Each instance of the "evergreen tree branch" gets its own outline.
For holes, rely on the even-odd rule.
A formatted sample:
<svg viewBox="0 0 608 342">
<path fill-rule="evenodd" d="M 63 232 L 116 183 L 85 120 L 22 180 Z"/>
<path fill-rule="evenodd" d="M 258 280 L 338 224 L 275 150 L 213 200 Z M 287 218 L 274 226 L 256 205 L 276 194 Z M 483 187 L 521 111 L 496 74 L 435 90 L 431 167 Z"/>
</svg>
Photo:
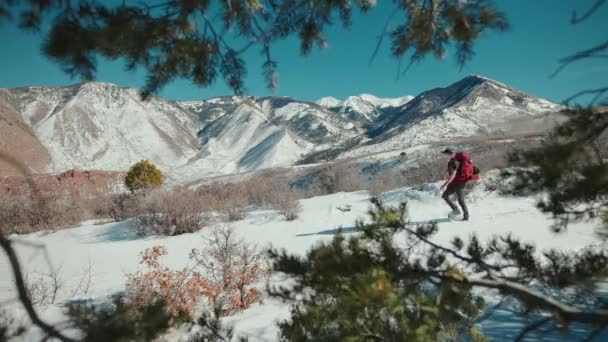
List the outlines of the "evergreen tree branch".
<svg viewBox="0 0 608 342">
<path fill-rule="evenodd" d="M 599 87 L 601 88 L 583 90 L 567 98 L 562 102 L 566 103 L 570 103 L 572 101 L 585 95 L 593 95 L 593 97 L 591 101 L 590 100 L 590 105 L 595 105 L 598 101 L 603 95 L 608 93 L 608 87 Z"/>
<path fill-rule="evenodd" d="M 596 0 L 596 1 L 585 13 L 580 16 L 577 16 L 576 10 L 572 12 L 571 24 L 575 25 L 583 22 L 589 18 L 598 11 L 600 7 L 601 7 L 605 4 L 606 0 Z"/>
<path fill-rule="evenodd" d="M 594 324 L 608 325 L 608 310 L 603 309 L 595 310 L 582 310 L 572 306 L 563 303 L 539 292 L 532 289 L 528 286 L 518 283 L 502 279 L 486 279 L 466 278 L 466 277 L 461 280 L 457 279 L 452 279 L 470 285 L 496 289 L 515 295 L 520 298 L 533 302 L 545 308 L 553 311 L 558 317 L 567 321 Z"/>
<path fill-rule="evenodd" d="M 538 329 L 550 321 L 551 319 L 550 317 L 547 317 L 540 319 L 533 323 L 525 327 L 515 339 L 514 341 L 516 342 L 523 341 L 524 338 L 530 333 Z"/>
<path fill-rule="evenodd" d="M 558 75 L 562 71 L 571 64 L 578 61 L 585 59 L 594 57 L 600 55 L 608 49 L 608 40 L 595 46 L 575 53 L 569 56 L 560 59 L 558 68 L 552 73 L 550 77 L 554 77 Z"/>
<path fill-rule="evenodd" d="M 607 326 L 600 326 L 592 331 L 583 341 L 583 342 L 587 342 L 591 341 L 598 335 L 607 328 L 605 327 Z"/>
</svg>

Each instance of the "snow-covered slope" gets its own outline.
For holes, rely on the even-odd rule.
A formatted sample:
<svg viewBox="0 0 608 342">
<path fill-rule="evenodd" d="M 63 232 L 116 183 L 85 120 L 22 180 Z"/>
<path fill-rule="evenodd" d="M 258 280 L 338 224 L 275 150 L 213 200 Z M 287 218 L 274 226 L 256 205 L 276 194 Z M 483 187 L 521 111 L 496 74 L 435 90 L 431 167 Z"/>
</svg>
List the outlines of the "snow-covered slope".
<svg viewBox="0 0 608 342">
<path fill-rule="evenodd" d="M 15 245 L 25 273 L 49 272 L 48 260 L 56 267 L 61 266 L 58 274 L 65 282 L 57 295 L 57 303 L 44 310 L 39 310 L 43 318 L 50 322 L 64 322 L 61 305 L 68 300 L 86 300 L 99 303 L 107 301 L 109 296 L 124 290 L 126 275 L 141 269 L 139 252 L 154 245 L 164 245 L 169 255 L 162 260 L 169 268 L 182 269 L 188 265 L 188 255 L 193 248 L 203 249 L 208 242 L 210 228 L 199 232 L 172 237 L 139 238 L 133 221 L 99 225 L 85 223 L 78 227 L 47 234 L 39 233 L 18 237 L 28 242 Z M 594 229 L 594 222 L 572 224 L 564 233 L 556 235 L 549 228 L 552 222 L 549 217 L 538 211 L 533 198 L 502 197 L 495 193 L 478 190 L 469 195 L 471 218 L 469 222 L 439 222 L 439 231 L 432 241 L 449 246 L 454 236 L 467 237 L 474 232 L 482 241 L 508 233 L 525 241 L 535 243 L 539 252 L 547 249 L 576 250 L 598 242 Z M 339 228 L 344 228 L 345 234 L 357 234 L 352 228 L 356 219 L 364 217 L 370 205 L 367 192 L 354 192 L 329 195 L 302 200 L 302 213 L 297 220 L 289 222 L 282 221 L 275 212 L 267 210 L 250 211 L 244 220 L 233 224 L 237 235 L 263 249 L 270 245 L 301 255 L 317 242 L 331 240 Z M 278 341 L 276 321 L 289 318 L 289 304 L 275 299 L 264 297 L 263 301 L 242 312 L 224 319 L 224 323 L 235 328 L 235 337 L 246 336 L 251 341 Z M 448 208 L 439 196 L 433 195 L 434 185 L 418 189 L 404 188 L 381 194 L 381 199 L 390 204 L 396 204 L 407 198 L 411 222 L 423 222 L 445 218 Z M 491 341 L 512 341 L 527 323 L 511 315 L 507 303 L 480 322 L 481 328 Z M 14 299 L 16 295 L 11 277 L 0 277 L 0 301 L 15 314 L 24 316 Z M 92 269 L 92 283 L 86 298 L 74 298 L 71 292 L 78 284 L 88 264 Z M 585 332 L 573 327 L 573 334 L 530 335 L 531 340 L 537 337 L 545 341 L 578 341 Z M 10 274 L 5 255 L 0 252 L 0 274 Z M 284 277 L 276 276 L 271 278 L 270 285 L 286 285 Z M 24 340 L 39 340 L 41 336 L 32 328 Z M 349 203 L 353 207 L 349 212 L 338 211 L 335 207 Z M 183 333 L 175 332 L 169 340 L 187 340 Z M 487 304 L 495 303 L 497 298 L 491 293 L 486 293 Z M 30 247 L 31 243 L 45 246 L 45 253 Z M 598 340 L 606 337 L 605 333 Z"/>
<path fill-rule="evenodd" d="M 34 132 L 26 122 L 21 114 L 8 99 L 6 90 L 0 89 L 0 150 L 8 153 L 17 158 L 27 167 L 35 172 L 41 172 L 45 171 L 50 159 L 49 153 L 36 136 Z M 15 167 L 6 162 L 0 161 L 0 175 L 16 175 L 21 173 Z"/>
<path fill-rule="evenodd" d="M 179 179 L 192 179 L 191 175 L 202 173 L 211 176 L 281 166 L 291 165 L 300 158 L 302 154 L 313 148 L 312 144 L 300 138 L 285 127 L 280 127 L 271 123 L 268 116 L 257 107 L 249 101 L 245 101 L 228 115 L 224 115 L 203 128 L 198 134 L 200 143 L 201 149 L 185 166 L 174 170 Z"/>
<path fill-rule="evenodd" d="M 224 106 L 228 103 L 232 104 L 230 115 L 221 115 L 198 132 L 201 151 L 184 166 L 173 171 L 179 179 L 192 179 L 201 173 L 211 176 L 276 167 L 291 166 L 308 153 L 321 149 L 326 149 L 363 133 L 361 129 L 345 118 L 315 104 L 291 99 L 274 97 L 260 98 L 240 98 L 222 99 Z"/>
<path fill-rule="evenodd" d="M 379 108 L 398 107 L 403 105 L 412 100 L 415 96 L 407 96 L 395 98 L 379 98 L 373 95 L 367 94 L 362 94 L 357 97 L 370 103 Z"/>
<path fill-rule="evenodd" d="M 421 94 L 400 107 L 389 112 L 379 119 L 377 125 L 369 134 L 371 139 L 365 146 L 361 146 L 345 153 L 344 157 L 349 157 L 374 152 L 419 145 L 430 142 L 445 141 L 459 137 L 544 131 L 551 126 L 551 119 L 544 114 L 553 112 L 560 107 L 548 101 L 529 95 L 496 81 L 475 75 L 468 77 L 445 88 L 434 89 Z"/>
<path fill-rule="evenodd" d="M 366 102 L 378 108 L 394 107 L 398 107 L 403 105 L 410 101 L 415 96 L 407 96 L 395 98 L 380 98 L 376 96 L 369 94 L 361 94 L 357 96 L 352 96 L 343 101 L 333 97 L 324 97 L 320 99 L 315 102 L 321 106 L 328 108 L 345 107 L 352 105 L 356 105 L 357 102 Z"/>
<path fill-rule="evenodd" d="M 329 108 L 331 107 L 335 107 L 339 105 L 341 101 L 339 99 L 329 96 L 331 97 L 324 97 L 316 101 L 315 103 L 319 104 L 321 106 Z"/>
<path fill-rule="evenodd" d="M 104 83 L 85 83 L 76 86 L 52 88 L 21 88 L 10 90 L 7 95 L 16 106 L 41 142 L 49 152 L 51 159 L 50 171 L 62 171 L 73 168 L 82 169 L 124 170 L 138 160 L 147 159 L 165 169 L 175 165 L 183 164 L 196 153 L 199 146 L 195 135 L 201 124 L 197 117 L 182 110 L 171 102 L 153 98 L 146 102 L 141 101 L 136 90 L 120 88 L 112 84 Z"/>
<path fill-rule="evenodd" d="M 125 170 L 137 160 L 147 159 L 158 165 L 170 179 L 183 182 L 210 176 L 275 167 L 291 166 L 302 160 L 309 162 L 362 155 L 460 137 L 505 133 L 534 129 L 542 130 L 549 126 L 541 114 L 557 107 L 552 103 L 526 94 L 498 82 L 478 76 L 470 76 L 448 87 L 430 90 L 416 97 L 382 98 L 367 94 L 349 97 L 343 100 L 327 97 L 313 103 L 285 97 L 270 97 L 228 96 L 199 101 L 174 101 L 157 98 L 142 102 L 136 90 L 123 88 L 107 83 L 86 83 L 65 87 L 35 87 L 0 89 L 0 118 L 7 122 L 21 122 L 21 131 L 5 125 L 0 128 L 18 135 L 28 135 L 27 144 L 9 144 L 0 141 L 0 145 L 28 157 L 30 165 L 37 171 L 61 171 L 74 169 Z"/>
<path fill-rule="evenodd" d="M 365 132 L 358 127 L 353 122 L 325 108 L 312 103 L 299 101 L 289 98 L 268 97 L 257 99 L 255 102 L 259 109 L 267 114 L 270 122 L 275 125 L 287 128 L 291 131 L 307 141 L 315 144 L 317 148 L 321 148 L 325 145 L 330 146 Z"/>
<path fill-rule="evenodd" d="M 170 178 L 181 180 L 190 175 L 197 177 L 244 171 L 261 168 L 291 165 L 306 152 L 326 148 L 363 132 L 350 121 L 316 104 L 285 98 L 222 97 L 201 101 L 172 101 L 156 98 L 142 102 L 136 90 L 121 88 L 113 84 L 92 82 L 66 87 L 36 87 L 1 89 L 0 99 L 7 109 L 2 111 L 3 121 L 14 116 L 23 121 L 26 129 L 31 129 L 38 144 L 51 156 L 35 170 L 52 172 L 73 169 L 125 170 L 137 160 L 147 159 L 158 165 Z M 26 134 L 11 128 L 14 134 Z"/>
<path fill-rule="evenodd" d="M 326 97 L 319 99 L 316 103 L 333 111 L 341 114 L 351 120 L 364 124 L 375 122 L 383 115 L 385 109 L 402 106 L 411 100 L 414 96 L 407 96 L 396 98 L 380 98 L 370 94 L 361 94 L 357 96 L 350 96 L 342 101 L 332 97 Z"/>
</svg>

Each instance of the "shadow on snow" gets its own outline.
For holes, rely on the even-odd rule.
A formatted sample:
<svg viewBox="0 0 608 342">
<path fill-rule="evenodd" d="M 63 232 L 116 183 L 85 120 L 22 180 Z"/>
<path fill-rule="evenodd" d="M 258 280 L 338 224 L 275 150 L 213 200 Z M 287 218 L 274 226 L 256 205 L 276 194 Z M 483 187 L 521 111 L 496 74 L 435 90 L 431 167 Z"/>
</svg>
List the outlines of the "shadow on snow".
<svg viewBox="0 0 608 342">
<path fill-rule="evenodd" d="M 348 234 L 349 233 L 354 233 L 358 231 L 357 227 L 352 226 L 350 227 L 343 227 L 332 229 L 323 230 L 315 233 L 311 233 L 299 234 L 295 235 L 298 237 L 310 236 L 319 235 L 334 235 L 339 232 Z M 447 218 L 442 218 L 438 219 L 435 219 L 419 221 L 410 221 L 406 222 L 406 225 L 423 225 L 427 224 L 440 223 L 451 222 L 451 220 Z"/>
</svg>

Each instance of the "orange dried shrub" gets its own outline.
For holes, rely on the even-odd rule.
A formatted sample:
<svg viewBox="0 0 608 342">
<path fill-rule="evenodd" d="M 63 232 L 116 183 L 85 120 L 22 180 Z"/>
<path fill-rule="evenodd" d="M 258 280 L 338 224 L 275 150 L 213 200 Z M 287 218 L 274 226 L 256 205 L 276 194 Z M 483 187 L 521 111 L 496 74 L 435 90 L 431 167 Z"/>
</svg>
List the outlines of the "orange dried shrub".
<svg viewBox="0 0 608 342">
<path fill-rule="evenodd" d="M 154 246 L 143 251 L 140 263 L 144 265 L 146 270 L 127 275 L 126 290 L 126 299 L 136 312 L 150 305 L 161 301 L 170 315 L 174 318 L 185 317 L 192 318 L 197 304 L 207 304 L 218 310 L 221 315 L 229 315 L 247 308 L 259 299 L 259 291 L 252 285 L 268 274 L 267 269 L 259 252 L 253 247 L 239 240 L 235 240 L 232 230 L 225 230 L 226 234 L 216 233 L 215 244 L 211 244 L 209 248 L 202 251 L 193 250 L 190 257 L 203 272 L 198 272 L 193 268 L 184 268 L 180 270 L 174 270 L 162 265 L 162 257 L 168 254 L 164 246 Z"/>
<path fill-rule="evenodd" d="M 248 265 L 241 259 L 234 266 L 237 272 L 232 287 L 233 291 L 231 298 L 231 310 L 236 311 L 248 308 L 248 307 L 259 299 L 259 291 L 254 287 L 249 287 L 263 277 L 267 275 L 267 271 L 262 266 L 261 262 L 257 260 Z"/>
<path fill-rule="evenodd" d="M 265 265 L 263 255 L 254 247 L 237 238 L 230 227 L 217 228 L 212 232 L 208 247 L 202 250 L 193 250 L 190 257 L 202 268 L 202 272 L 209 285 L 209 290 L 207 294 L 209 302 L 225 316 L 247 308 L 259 299 L 259 292 L 253 285 L 268 275 L 268 269 Z"/>
<path fill-rule="evenodd" d="M 174 270 L 162 265 L 160 258 L 168 253 L 164 246 L 154 246 L 145 250 L 141 254 L 141 264 L 146 265 L 147 271 L 128 275 L 126 286 L 126 299 L 136 310 L 161 300 L 170 315 L 175 318 L 182 316 L 192 317 L 195 305 L 208 291 L 208 282 L 199 273 L 185 268 L 181 270 Z"/>
</svg>

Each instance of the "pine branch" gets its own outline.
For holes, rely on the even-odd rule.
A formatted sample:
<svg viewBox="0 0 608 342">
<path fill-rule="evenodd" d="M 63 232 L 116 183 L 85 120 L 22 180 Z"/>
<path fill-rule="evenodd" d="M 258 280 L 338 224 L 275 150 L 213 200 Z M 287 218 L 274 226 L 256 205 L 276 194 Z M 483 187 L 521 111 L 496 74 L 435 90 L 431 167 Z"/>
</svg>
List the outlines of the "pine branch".
<svg viewBox="0 0 608 342">
<path fill-rule="evenodd" d="M 571 24 L 575 25 L 583 22 L 586 20 L 598 11 L 600 7 L 604 5 L 606 1 L 607 0 L 596 0 L 596 1 L 593 5 L 589 10 L 580 16 L 577 16 L 577 15 L 576 11 L 573 11 L 571 20 Z"/>
<path fill-rule="evenodd" d="M 481 260 L 476 260 L 458 253 L 454 250 L 440 245 L 433 242 L 425 237 L 414 230 L 406 227 L 404 227 L 405 230 L 418 238 L 418 239 L 434 248 L 442 251 L 453 256 L 454 257 L 471 265 L 477 265 L 481 266 L 488 271 L 490 270 L 497 271 L 501 271 L 503 268 L 499 266 L 491 265 Z M 507 268 L 513 265 L 506 265 Z"/>
<path fill-rule="evenodd" d="M 607 328 L 604 325 L 593 330 L 583 341 L 584 342 L 594 341 L 592 340 L 603 331 Z"/>
<path fill-rule="evenodd" d="M 523 340 L 527 335 L 535 330 L 539 329 L 542 326 L 551 320 L 551 318 L 549 317 L 545 317 L 525 327 L 516 338 L 514 341 L 516 342 L 523 341 Z"/>
<path fill-rule="evenodd" d="M 560 302 L 529 287 L 522 284 L 506 280 L 498 279 L 486 279 L 464 278 L 463 280 L 448 278 L 454 281 L 458 281 L 475 286 L 497 289 L 532 301 L 548 309 L 551 309 L 563 319 L 567 321 L 574 321 L 584 323 L 597 324 L 608 325 L 608 310 L 603 309 L 597 310 L 582 310 L 577 308 Z"/>
<path fill-rule="evenodd" d="M 552 73 L 550 77 L 554 77 L 571 64 L 578 61 L 589 58 L 592 58 L 600 54 L 608 50 L 608 41 L 599 44 L 593 47 L 577 52 L 572 55 L 563 58 L 559 60 L 559 67 Z"/>
<path fill-rule="evenodd" d="M 608 93 L 608 87 L 601 87 L 603 88 L 592 89 L 581 91 L 569 97 L 562 102 L 567 103 L 568 103 L 573 100 L 582 96 L 587 95 L 594 95 L 593 99 L 591 100 L 590 104 L 593 105 L 599 100 L 601 96 L 607 93 Z M 608 49 L 608 44 L 607 47 Z"/>
</svg>

